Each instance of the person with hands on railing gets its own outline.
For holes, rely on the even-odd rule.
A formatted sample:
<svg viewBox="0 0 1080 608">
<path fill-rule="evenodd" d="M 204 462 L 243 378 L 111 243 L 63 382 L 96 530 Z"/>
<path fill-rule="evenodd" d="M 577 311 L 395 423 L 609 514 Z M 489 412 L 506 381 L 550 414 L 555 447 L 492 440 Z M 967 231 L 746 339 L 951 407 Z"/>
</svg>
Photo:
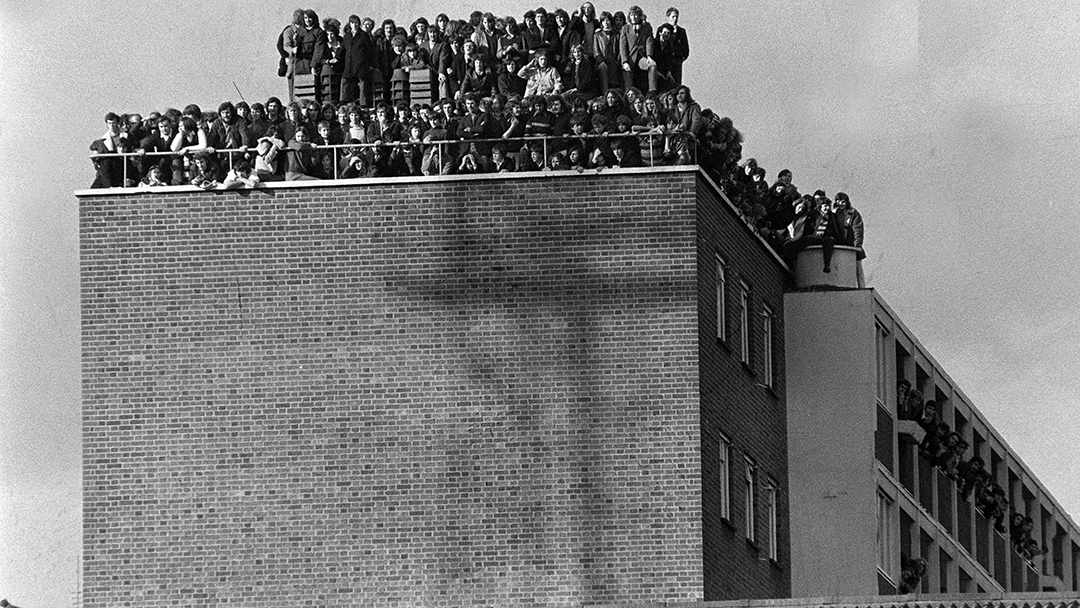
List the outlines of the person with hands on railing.
<svg viewBox="0 0 1080 608">
<path fill-rule="evenodd" d="M 246 159 L 241 159 L 234 164 L 227 174 L 222 184 L 222 189 L 254 188 L 261 182 L 257 172 Z"/>
<path fill-rule="evenodd" d="M 246 154 L 248 147 L 254 143 L 251 133 L 243 118 L 239 117 L 232 102 L 227 101 L 220 104 L 218 111 L 219 117 L 210 125 L 207 148 L 212 151 L 216 149 L 239 149 L 242 154 Z"/>
<path fill-rule="evenodd" d="M 91 159 L 95 167 L 96 177 L 90 188 L 129 187 L 135 185 L 139 177 L 127 158 L 123 156 L 118 156 L 114 158 L 104 158 L 98 157 Z M 105 115 L 106 131 L 102 137 L 92 142 L 90 148 L 92 154 L 116 154 L 130 152 L 137 144 L 121 128 L 121 119 L 119 115 L 110 112 Z"/>
<path fill-rule="evenodd" d="M 431 128 L 426 131 L 423 136 L 424 147 L 421 170 L 424 175 L 444 175 L 451 174 L 456 166 L 455 146 L 437 144 L 432 142 L 446 141 L 452 137 L 446 126 L 447 118 L 445 112 L 434 112 L 431 118 Z"/>
</svg>

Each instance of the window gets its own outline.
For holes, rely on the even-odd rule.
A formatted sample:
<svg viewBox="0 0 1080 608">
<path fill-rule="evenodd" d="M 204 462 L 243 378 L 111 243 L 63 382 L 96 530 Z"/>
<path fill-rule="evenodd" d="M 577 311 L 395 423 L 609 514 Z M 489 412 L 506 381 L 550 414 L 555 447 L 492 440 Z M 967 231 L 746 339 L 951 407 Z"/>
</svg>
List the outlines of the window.
<svg viewBox="0 0 1080 608">
<path fill-rule="evenodd" d="M 767 306 L 763 305 L 762 320 L 763 365 L 764 379 L 764 384 L 768 387 L 772 388 L 774 384 L 773 355 L 773 333 L 774 315 L 772 310 Z"/>
<path fill-rule="evenodd" d="M 731 444 L 730 440 L 726 437 L 722 435 L 719 442 L 718 483 L 719 489 L 719 505 L 720 517 L 730 521 L 730 466 Z"/>
<path fill-rule="evenodd" d="M 717 265 L 716 270 L 716 304 L 717 338 L 722 340 L 726 339 L 726 261 L 718 254 L 716 258 Z"/>
<path fill-rule="evenodd" d="M 740 282 L 740 321 L 741 343 L 741 360 L 746 364 L 750 364 L 750 287 L 744 282 Z"/>
<path fill-rule="evenodd" d="M 778 488 L 776 482 L 770 478 L 766 482 L 765 489 L 766 511 L 766 523 L 767 527 L 766 532 L 767 553 L 769 558 L 774 561 L 779 561 L 778 546 Z"/>
<path fill-rule="evenodd" d="M 756 465 L 751 459 L 747 458 L 745 464 L 745 505 L 744 503 L 745 516 L 746 538 L 750 541 L 756 541 L 756 504 Z"/>
<path fill-rule="evenodd" d="M 888 330 L 880 324 L 876 324 L 876 347 L 877 359 L 876 363 L 877 383 L 877 395 L 878 403 L 884 406 L 890 403 L 888 399 L 891 391 L 888 386 L 887 373 L 887 360 Z"/>
<path fill-rule="evenodd" d="M 894 580 L 893 540 L 895 532 L 895 524 L 893 520 L 892 500 L 888 495 L 879 489 L 878 494 L 877 535 L 877 567 L 889 580 Z"/>
</svg>

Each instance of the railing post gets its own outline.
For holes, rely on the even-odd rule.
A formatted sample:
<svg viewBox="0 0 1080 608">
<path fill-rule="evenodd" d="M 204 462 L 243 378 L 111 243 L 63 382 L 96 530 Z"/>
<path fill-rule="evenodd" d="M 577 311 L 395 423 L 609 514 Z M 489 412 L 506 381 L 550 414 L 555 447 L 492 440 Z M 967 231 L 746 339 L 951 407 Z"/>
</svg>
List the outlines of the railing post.
<svg viewBox="0 0 1080 608">
<path fill-rule="evenodd" d="M 128 174 L 127 159 L 128 157 L 122 153 L 121 154 L 120 159 L 122 163 L 122 182 L 121 187 L 127 187 L 127 183 L 128 179 L 127 174 Z"/>
<path fill-rule="evenodd" d="M 651 129 L 648 133 L 649 138 L 648 141 L 648 147 L 650 159 L 650 167 L 655 167 L 655 151 L 653 143 L 653 132 Z"/>
<path fill-rule="evenodd" d="M 543 163 L 546 165 L 549 161 L 548 149 L 547 144 L 548 140 L 548 136 L 543 136 Z"/>
</svg>

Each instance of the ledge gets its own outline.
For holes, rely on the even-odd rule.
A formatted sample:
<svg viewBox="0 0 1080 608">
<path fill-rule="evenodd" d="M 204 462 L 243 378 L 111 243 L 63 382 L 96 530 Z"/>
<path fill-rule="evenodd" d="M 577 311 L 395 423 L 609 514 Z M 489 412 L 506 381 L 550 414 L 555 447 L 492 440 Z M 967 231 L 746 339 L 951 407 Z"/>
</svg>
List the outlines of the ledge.
<svg viewBox="0 0 1080 608">
<path fill-rule="evenodd" d="M 237 192 L 244 193 L 279 190 L 330 188 L 389 185 L 474 182 L 485 182 L 499 180 L 514 180 L 593 177 L 600 175 L 623 175 L 703 172 L 698 165 L 676 165 L 672 166 L 625 168 L 606 168 L 601 171 L 593 169 L 579 172 L 571 170 L 498 173 L 487 173 L 464 175 L 404 176 L 398 177 L 287 181 L 278 181 L 263 183 L 254 188 L 220 189 L 204 190 L 194 186 L 168 186 L 145 188 L 120 188 L 83 189 L 74 191 L 75 197 L 116 196 L 132 196 L 146 194 L 210 192 L 215 193 Z"/>
<path fill-rule="evenodd" d="M 895 423 L 898 436 L 907 438 L 906 441 L 918 444 L 922 442 L 925 436 L 925 430 L 914 421 L 910 420 L 899 420 Z"/>
</svg>

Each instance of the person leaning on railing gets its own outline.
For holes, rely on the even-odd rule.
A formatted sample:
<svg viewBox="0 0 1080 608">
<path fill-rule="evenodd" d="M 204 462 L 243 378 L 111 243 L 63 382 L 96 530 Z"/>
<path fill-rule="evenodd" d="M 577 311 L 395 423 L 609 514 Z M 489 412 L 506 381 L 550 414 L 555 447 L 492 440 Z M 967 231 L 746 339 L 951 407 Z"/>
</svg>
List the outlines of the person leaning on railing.
<svg viewBox="0 0 1080 608">
<path fill-rule="evenodd" d="M 125 172 L 125 165 L 130 163 L 128 157 L 120 156 L 115 158 L 103 157 L 96 157 L 92 159 L 95 167 L 96 177 L 90 188 L 130 187 L 135 185 L 136 180 L 131 177 L 125 179 L 125 175 L 134 176 L 134 170 L 130 167 Z M 90 146 L 91 152 L 95 154 L 110 154 L 131 152 L 135 147 L 135 142 L 130 141 L 128 134 L 121 129 L 121 120 L 119 115 L 110 112 L 105 115 L 106 131 L 102 137 L 92 142 Z"/>
</svg>

